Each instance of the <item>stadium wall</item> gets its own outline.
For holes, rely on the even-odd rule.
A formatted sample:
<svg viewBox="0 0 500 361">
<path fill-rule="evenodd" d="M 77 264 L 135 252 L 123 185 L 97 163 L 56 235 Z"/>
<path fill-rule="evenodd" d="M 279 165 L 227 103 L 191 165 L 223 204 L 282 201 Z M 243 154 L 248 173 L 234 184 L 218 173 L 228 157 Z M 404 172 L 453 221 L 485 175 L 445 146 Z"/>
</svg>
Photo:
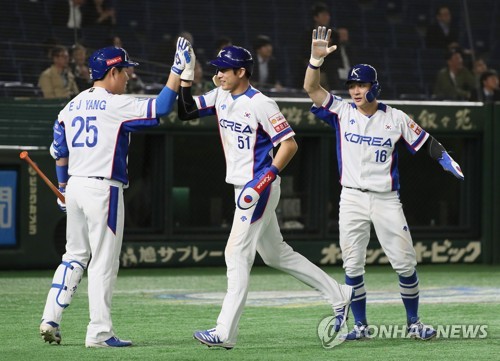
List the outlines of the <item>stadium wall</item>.
<svg viewBox="0 0 500 361">
<path fill-rule="evenodd" d="M 121 259 L 122 267 L 170 267 L 223 265 L 225 243 L 232 219 L 233 191 L 224 181 L 225 165 L 215 118 L 180 122 L 174 112 L 161 120 L 161 125 L 152 131 L 132 136 L 129 158 L 130 187 L 125 191 L 126 223 Z M 496 151 L 495 139 L 500 139 L 500 126 L 494 122 L 500 120 L 500 105 L 485 105 L 477 103 L 386 101 L 392 106 L 403 110 L 448 148 L 464 170 L 465 182 L 460 182 L 446 172 L 423 151 L 413 155 L 400 146 L 399 153 L 401 185 L 400 194 L 412 234 L 419 263 L 500 263 L 500 154 Z M 32 159 L 55 182 L 54 163 L 47 150 L 52 138 L 52 124 L 63 105 L 60 101 L 4 99 L 0 101 L 0 269 L 52 268 L 59 263 L 65 242 L 65 215 L 58 210 L 55 197 L 33 170 L 18 157 L 21 150 L 28 150 Z M 285 240 L 318 265 L 342 265 L 338 240 L 338 202 L 340 191 L 338 176 L 335 135 L 332 130 L 309 113 L 310 100 L 301 98 L 277 98 L 280 107 L 297 134 L 299 152 L 282 174 L 282 198 L 277 211 Z M 388 263 L 373 231 L 367 257 L 367 264 L 383 264 Z"/>
</svg>

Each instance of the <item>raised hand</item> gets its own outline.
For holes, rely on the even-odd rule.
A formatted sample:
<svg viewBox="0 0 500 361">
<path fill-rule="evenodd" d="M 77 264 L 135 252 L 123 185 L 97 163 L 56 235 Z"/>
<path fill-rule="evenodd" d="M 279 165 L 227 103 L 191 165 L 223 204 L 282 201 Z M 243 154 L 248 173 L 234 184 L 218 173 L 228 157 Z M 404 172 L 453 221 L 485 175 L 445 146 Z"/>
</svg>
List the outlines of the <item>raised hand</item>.
<svg viewBox="0 0 500 361">
<path fill-rule="evenodd" d="M 176 52 L 174 57 L 174 61 L 172 66 L 171 71 L 179 75 L 181 75 L 185 68 L 187 63 L 191 61 L 191 57 L 189 51 L 192 46 L 188 40 L 180 36 L 177 41 L 176 48 Z"/>
<path fill-rule="evenodd" d="M 322 26 L 317 27 L 319 28 L 313 30 L 312 36 L 311 51 L 310 64 L 316 67 L 319 67 L 323 64 L 324 58 L 337 49 L 337 45 L 328 46 L 331 36 L 332 30 L 330 29 L 326 30 L 326 27 Z"/>
<path fill-rule="evenodd" d="M 181 80 L 188 81 L 193 81 L 194 77 L 196 58 L 194 51 L 194 49 L 190 45 L 188 55 L 185 60 L 186 60 L 186 63 L 185 68 L 181 74 Z"/>
</svg>

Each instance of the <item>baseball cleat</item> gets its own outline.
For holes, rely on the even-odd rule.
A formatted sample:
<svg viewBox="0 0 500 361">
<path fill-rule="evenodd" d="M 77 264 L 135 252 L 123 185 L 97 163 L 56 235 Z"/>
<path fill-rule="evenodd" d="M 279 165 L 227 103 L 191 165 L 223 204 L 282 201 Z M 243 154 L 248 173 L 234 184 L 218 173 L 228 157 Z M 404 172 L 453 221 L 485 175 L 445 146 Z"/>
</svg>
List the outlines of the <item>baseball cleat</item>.
<svg viewBox="0 0 500 361">
<path fill-rule="evenodd" d="M 198 340 L 201 343 L 210 347 L 221 347 L 229 350 L 233 348 L 235 344 L 227 343 L 222 341 L 217 333 L 215 328 L 207 330 L 201 331 L 196 331 L 193 335 L 194 339 Z"/>
<path fill-rule="evenodd" d="M 341 336 L 341 339 L 348 341 L 364 340 L 369 339 L 371 335 L 367 325 L 359 321 L 357 322 L 356 322 L 352 331 L 346 334 Z"/>
<path fill-rule="evenodd" d="M 414 317 L 410 319 L 407 331 L 408 331 L 408 336 L 411 338 L 425 340 L 423 341 L 429 340 L 435 337 L 438 333 L 430 326 L 426 326 L 420 321 L 418 317 Z"/>
<path fill-rule="evenodd" d="M 62 338 L 60 332 L 59 325 L 54 322 L 50 321 L 51 322 L 46 322 L 41 324 L 40 327 L 40 334 L 43 340 L 50 343 L 55 342 L 58 344 L 60 344 Z"/>
<path fill-rule="evenodd" d="M 339 332 L 344 326 L 346 323 L 348 319 L 349 309 L 350 311 L 350 305 L 355 296 L 355 292 L 354 288 L 350 287 L 352 289 L 351 294 L 351 296 L 348 302 L 348 303 L 341 307 L 333 309 L 335 310 L 335 320 L 334 329 L 335 333 Z"/>
<path fill-rule="evenodd" d="M 93 348 L 112 347 L 127 347 L 132 346 L 132 341 L 126 340 L 122 340 L 115 336 L 112 337 L 102 342 L 89 342 L 87 341 L 85 345 L 88 348 Z"/>
</svg>

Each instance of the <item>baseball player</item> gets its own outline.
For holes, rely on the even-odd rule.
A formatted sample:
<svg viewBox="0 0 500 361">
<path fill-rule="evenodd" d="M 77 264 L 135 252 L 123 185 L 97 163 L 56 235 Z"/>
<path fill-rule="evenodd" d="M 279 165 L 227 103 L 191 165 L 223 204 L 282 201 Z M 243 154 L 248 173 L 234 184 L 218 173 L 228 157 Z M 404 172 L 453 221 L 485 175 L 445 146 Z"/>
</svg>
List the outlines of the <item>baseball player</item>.
<svg viewBox="0 0 500 361">
<path fill-rule="evenodd" d="M 133 345 L 131 341 L 122 340 L 117 337 L 113 328 L 110 309 L 113 289 L 117 276 L 124 224 L 123 188 L 128 186 L 127 161 L 130 133 L 159 124 L 159 118 L 171 112 L 180 84 L 180 75 L 189 59 L 190 42 L 179 37 L 173 66 L 167 82 L 157 98 L 136 98 L 124 94 L 128 78 L 127 67 L 134 67 L 140 64 L 130 60 L 126 50 L 116 47 L 109 47 L 98 50 L 88 59 L 93 86 L 72 99 L 59 114 L 54 126 L 54 140 L 50 148 L 51 155 L 56 159 L 56 171 L 60 189 L 66 196 L 66 204 L 57 201 L 62 210 L 67 212 L 66 252 L 62 257 L 62 262 L 56 270 L 43 313 L 40 329 L 41 338 L 47 342 L 61 343 L 60 325 L 64 308 L 69 306 L 84 272 L 88 267 L 88 290 L 90 321 L 87 328 L 85 347 L 124 347 Z"/>
<path fill-rule="evenodd" d="M 236 342 L 239 322 L 248 293 L 249 275 L 257 251 L 267 265 L 288 273 L 308 285 L 320 291 L 331 305 L 336 316 L 334 326 L 337 333 L 345 323 L 353 290 L 352 286 L 340 285 L 323 271 L 294 250 L 284 241 L 280 231 L 275 211 L 280 197 L 280 178 L 278 174 L 289 162 L 297 151 L 297 145 L 294 139 L 295 134 L 275 102 L 250 85 L 249 79 L 253 68 L 253 60 L 249 50 L 236 46 L 229 46 L 222 49 L 215 60 L 209 62 L 217 68 L 214 80 L 219 87 L 203 95 L 193 98 L 191 91 L 192 74 L 185 74 L 195 65 L 190 62 L 181 78 L 181 90 L 179 94 L 178 109 L 180 120 L 187 120 L 216 115 L 221 140 L 226 160 L 226 182 L 233 185 L 236 205 L 232 227 L 225 250 L 228 284 L 227 291 L 215 328 L 194 332 L 194 338 L 209 346 L 217 346 L 229 349 L 233 348 Z M 279 146 L 274 156 L 273 149 Z"/>
<path fill-rule="evenodd" d="M 338 164 L 342 189 L 340 203 L 339 234 L 347 285 L 355 287 L 355 297 L 351 305 L 355 321 L 354 330 L 343 336 L 346 340 L 356 340 L 368 337 L 366 310 L 366 294 L 363 277 L 367 246 L 370 238 L 370 226 L 372 222 L 379 241 L 393 268 L 398 273 L 401 296 L 407 313 L 407 328 L 409 336 L 424 340 L 430 339 L 436 335 L 436 331 L 420 322 L 418 313 L 419 299 L 419 282 L 416 270 L 416 256 L 408 227 L 399 198 L 399 178 L 396 143 L 401 139 L 412 154 L 424 147 L 445 169 L 461 180 L 465 178 L 458 164 L 451 158 L 442 145 L 403 112 L 377 101 L 381 89 L 375 68 L 366 64 L 358 64 L 350 69 L 346 83 L 353 103 L 351 103 L 331 94 L 319 85 L 320 69 L 324 58 L 336 49 L 335 45 L 329 47 L 331 31 L 322 26 L 313 31 L 310 62 L 305 75 L 304 88 L 314 103 L 311 112 L 334 128 L 337 139 Z"/>
</svg>

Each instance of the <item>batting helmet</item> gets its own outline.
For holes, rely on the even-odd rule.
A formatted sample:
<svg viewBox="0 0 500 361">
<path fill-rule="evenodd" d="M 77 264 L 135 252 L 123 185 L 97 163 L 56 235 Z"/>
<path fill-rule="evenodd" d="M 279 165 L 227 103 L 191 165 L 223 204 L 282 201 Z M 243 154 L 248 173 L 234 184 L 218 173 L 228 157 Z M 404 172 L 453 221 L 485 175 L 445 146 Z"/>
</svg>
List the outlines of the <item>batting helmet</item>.
<svg viewBox="0 0 500 361">
<path fill-rule="evenodd" d="M 220 51 L 216 58 L 209 63 L 220 69 L 225 69 L 232 68 L 234 69 L 245 68 L 249 76 L 252 74 L 253 68 L 253 59 L 251 53 L 246 49 L 241 47 L 235 46 L 227 46 Z"/>
<path fill-rule="evenodd" d="M 94 80 L 99 80 L 103 78 L 108 70 L 114 67 L 133 67 L 139 65 L 139 63 L 130 60 L 127 52 L 123 48 L 115 47 L 106 47 L 96 51 L 90 56 L 89 61 L 90 77 Z"/>
<path fill-rule="evenodd" d="M 368 102 L 372 102 L 379 96 L 381 91 L 381 87 L 377 79 L 377 74 L 376 70 L 373 66 L 366 64 L 357 64 L 350 69 L 347 78 L 346 85 L 352 82 L 369 83 L 371 84 L 371 88 L 366 94 L 366 98 Z"/>
</svg>

